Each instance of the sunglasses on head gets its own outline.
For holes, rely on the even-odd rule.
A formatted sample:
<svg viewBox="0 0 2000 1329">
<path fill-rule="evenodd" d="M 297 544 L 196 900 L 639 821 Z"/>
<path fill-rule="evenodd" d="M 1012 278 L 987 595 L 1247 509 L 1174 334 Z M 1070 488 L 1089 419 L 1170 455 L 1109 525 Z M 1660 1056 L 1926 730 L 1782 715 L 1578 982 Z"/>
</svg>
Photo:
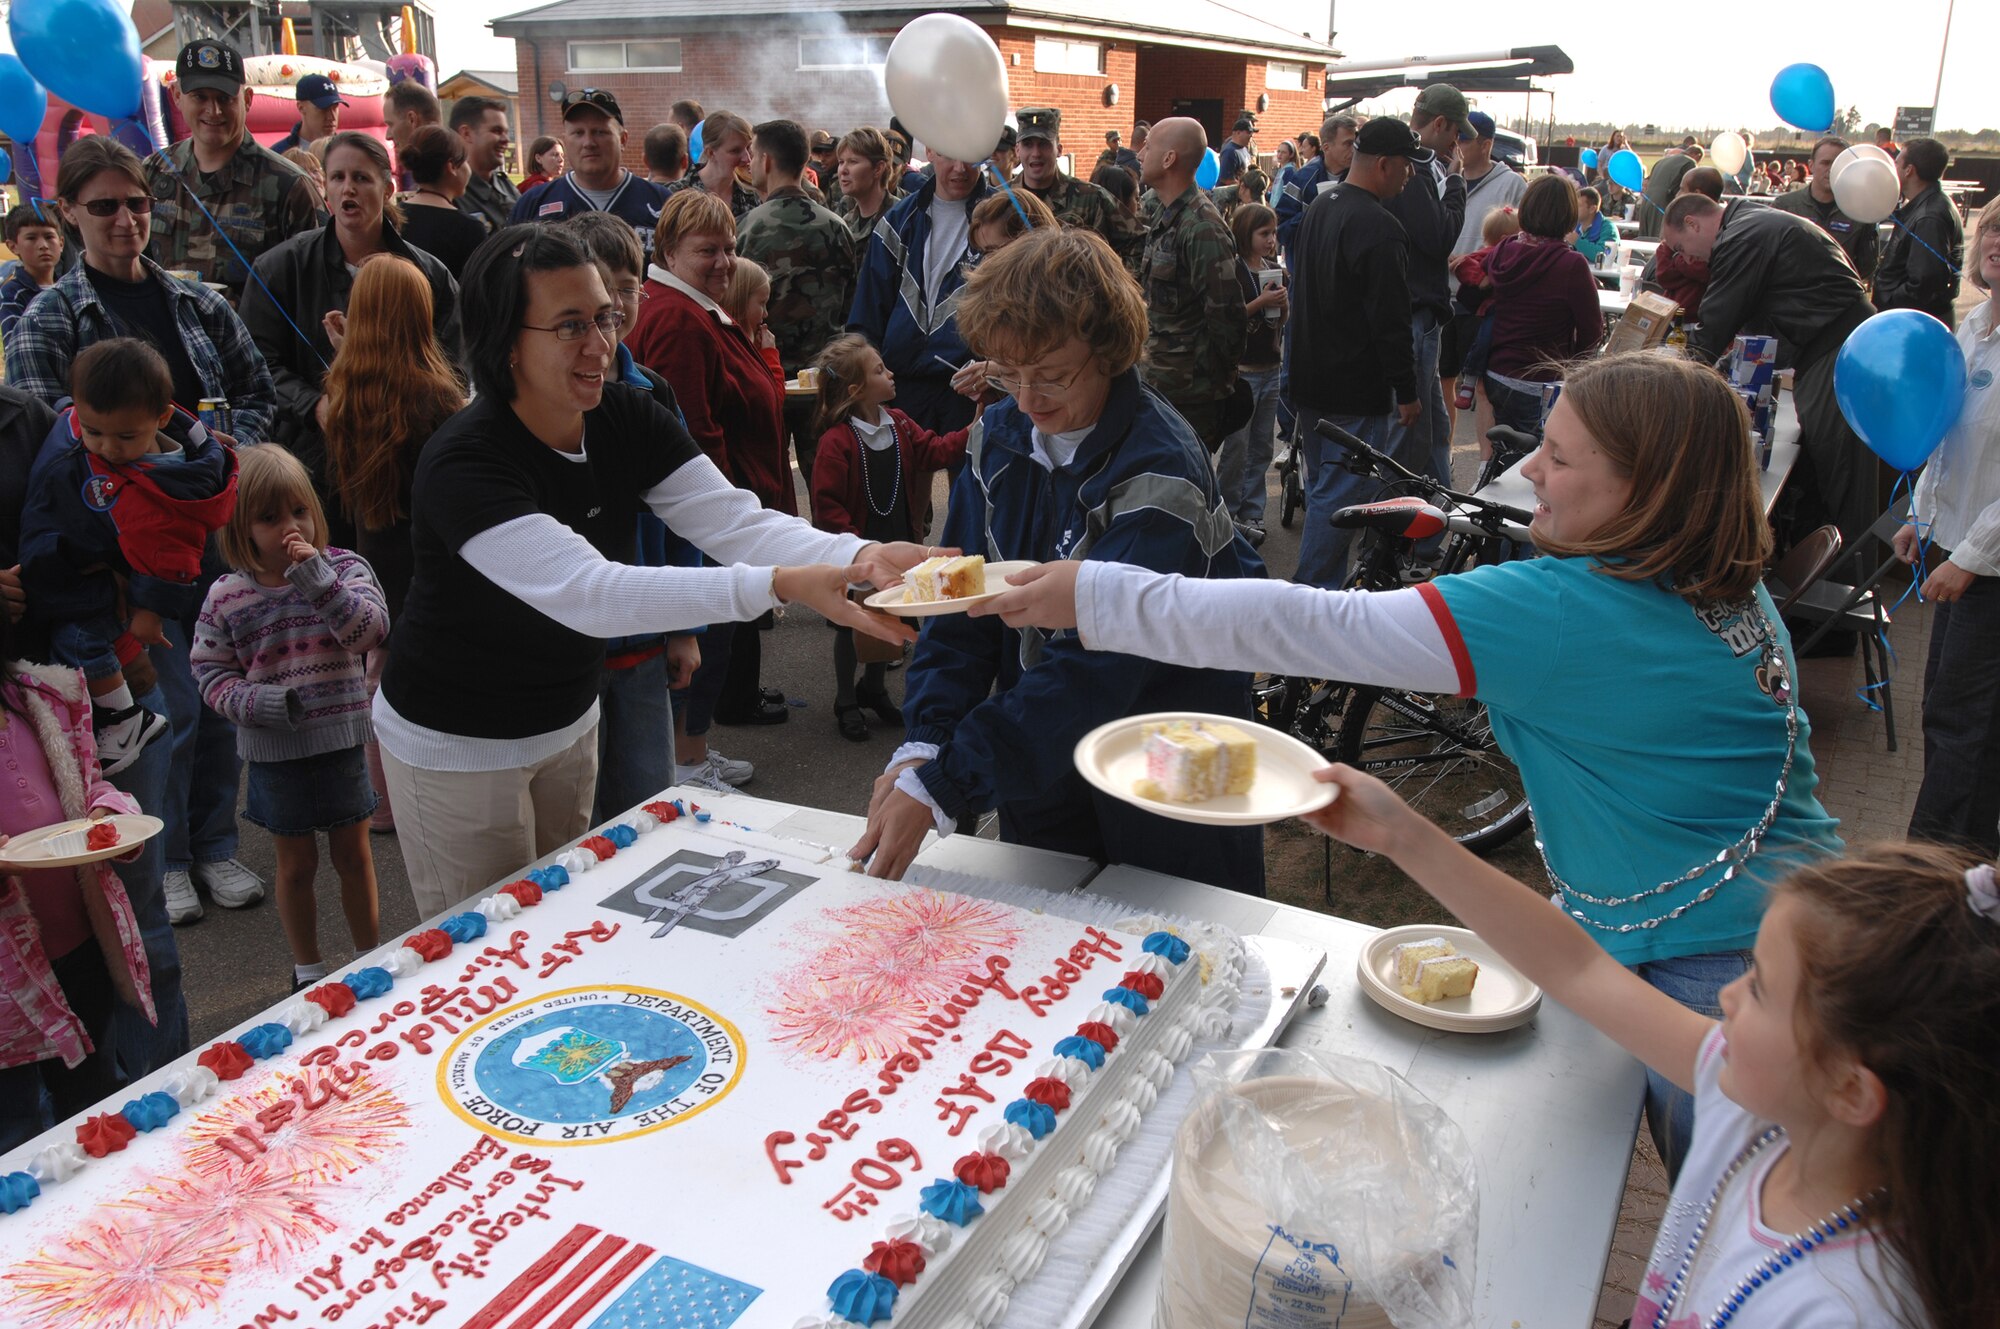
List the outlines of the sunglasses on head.
<svg viewBox="0 0 2000 1329">
<path fill-rule="evenodd" d="M 153 209 L 155 200 L 149 195 L 136 195 L 123 198 L 109 198 L 97 199 L 81 204 L 84 210 L 94 217 L 107 218 L 115 216 L 122 207 L 136 215 L 149 214 Z"/>
</svg>

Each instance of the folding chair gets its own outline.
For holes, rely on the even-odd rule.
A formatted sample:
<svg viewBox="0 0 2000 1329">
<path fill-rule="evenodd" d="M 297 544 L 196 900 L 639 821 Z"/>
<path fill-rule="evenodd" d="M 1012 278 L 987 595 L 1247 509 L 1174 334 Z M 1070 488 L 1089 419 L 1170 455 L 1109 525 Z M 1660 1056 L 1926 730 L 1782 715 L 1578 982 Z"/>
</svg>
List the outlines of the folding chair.
<svg viewBox="0 0 2000 1329">
<path fill-rule="evenodd" d="M 1887 750 L 1897 751 L 1890 665 L 1885 633 L 1892 621 L 1882 586 L 1894 573 L 1910 574 L 1910 570 L 1891 550 L 1880 564 L 1849 586 L 1823 580 L 1803 590 L 1786 611 L 1791 618 L 1817 622 L 1819 626 L 1794 651 L 1802 658 L 1830 631 L 1849 630 L 1859 635 L 1868 695 L 1878 698 L 1885 720 Z M 1897 531 L 1907 522 L 1912 505 L 1907 496 L 1898 499 L 1870 528 L 1851 556 L 1856 575 L 1864 572 L 1869 536 L 1889 548 Z"/>
<path fill-rule="evenodd" d="M 1791 610 L 1803 594 L 1822 579 L 1838 559 L 1843 545 L 1838 528 L 1830 524 L 1813 531 L 1795 545 L 1765 576 L 1764 583 L 1781 615 Z"/>
</svg>

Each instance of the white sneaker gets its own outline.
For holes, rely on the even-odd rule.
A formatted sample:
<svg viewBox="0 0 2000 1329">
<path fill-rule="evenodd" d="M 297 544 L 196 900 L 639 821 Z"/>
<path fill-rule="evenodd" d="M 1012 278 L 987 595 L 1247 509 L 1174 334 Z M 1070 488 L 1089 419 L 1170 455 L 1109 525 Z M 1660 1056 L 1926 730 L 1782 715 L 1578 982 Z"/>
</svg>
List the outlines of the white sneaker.
<svg viewBox="0 0 2000 1329">
<path fill-rule="evenodd" d="M 708 762 L 694 769 L 692 774 L 677 774 L 676 784 L 682 787 L 707 790 L 717 793 L 727 794 L 734 792 L 734 788 L 718 775 L 714 766 Z"/>
<path fill-rule="evenodd" d="M 707 763 L 710 770 L 725 783 L 737 787 L 745 785 L 754 778 L 754 766 L 748 761 L 727 758 L 711 747 L 707 755 Z"/>
<path fill-rule="evenodd" d="M 250 907 L 265 897 L 265 883 L 236 860 L 229 859 L 217 862 L 195 864 L 192 870 L 195 880 L 206 889 L 218 904 L 233 909 Z"/>
<path fill-rule="evenodd" d="M 148 743 L 171 732 L 171 724 L 165 717 L 136 704 L 109 715 L 100 708 L 95 714 L 103 719 L 95 727 L 96 747 L 102 771 L 107 776 L 123 771 L 135 761 Z"/>
<path fill-rule="evenodd" d="M 194 922 L 202 919 L 203 909 L 188 872 L 182 869 L 169 869 L 164 873 L 163 884 L 168 917 L 171 924 L 177 926 Z"/>
</svg>

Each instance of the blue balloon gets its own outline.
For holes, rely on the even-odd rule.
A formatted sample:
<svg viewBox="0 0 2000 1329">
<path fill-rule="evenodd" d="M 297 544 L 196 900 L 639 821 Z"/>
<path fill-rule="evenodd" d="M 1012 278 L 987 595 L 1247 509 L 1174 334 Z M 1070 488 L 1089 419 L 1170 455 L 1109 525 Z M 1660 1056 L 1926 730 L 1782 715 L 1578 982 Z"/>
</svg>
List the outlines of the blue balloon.
<svg viewBox="0 0 2000 1329">
<path fill-rule="evenodd" d="M 47 90 L 84 111 L 116 120 L 139 115 L 143 68 L 137 33 L 127 7 L 114 0 L 38 0 L 12 7 L 9 28 L 15 48 L 28 72 Z"/>
<path fill-rule="evenodd" d="M 689 138 L 688 148 L 690 161 L 696 163 L 701 162 L 704 142 L 703 133 L 703 125 L 697 124 Z"/>
<path fill-rule="evenodd" d="M 1212 189 L 1216 184 L 1219 177 L 1219 157 L 1212 148 L 1207 148 L 1195 174 L 1195 182 L 1198 187 L 1204 190 Z"/>
<path fill-rule="evenodd" d="M 1597 168 L 1599 161 L 1598 152 L 1592 148 L 1586 148 L 1581 151 L 1579 160 L 1582 167 L 1586 169 Z"/>
<path fill-rule="evenodd" d="M 1808 63 L 1796 63 L 1783 68 L 1774 78 L 1770 91 L 1770 99 L 1773 109 L 1784 122 L 1806 131 L 1824 133 L 1832 127 L 1836 114 L 1835 93 L 1830 77 L 1821 67 Z"/>
<path fill-rule="evenodd" d="M 1929 457 L 1957 421 L 1968 385 L 1965 358 L 1951 329 L 1931 315 L 1911 308 L 1878 313 L 1853 330 L 1838 353 L 1835 369 L 1835 393 L 1840 410 L 1852 428 L 1878 456 L 1898 471 L 1913 471 Z"/>
<path fill-rule="evenodd" d="M 1644 169 L 1638 155 L 1629 149 L 1621 149 L 1612 156 L 1605 169 L 1613 182 L 1628 190 L 1636 192 L 1644 187 Z"/>
<path fill-rule="evenodd" d="M 0 184 L 5 184 L 12 178 L 12 164 L 11 157 L 4 149 L 0 149 Z"/>
<path fill-rule="evenodd" d="M 31 141 L 41 130 L 47 111 L 47 91 L 33 79 L 17 56 L 11 53 L 0 53 L 0 131 L 17 144 Z"/>
</svg>

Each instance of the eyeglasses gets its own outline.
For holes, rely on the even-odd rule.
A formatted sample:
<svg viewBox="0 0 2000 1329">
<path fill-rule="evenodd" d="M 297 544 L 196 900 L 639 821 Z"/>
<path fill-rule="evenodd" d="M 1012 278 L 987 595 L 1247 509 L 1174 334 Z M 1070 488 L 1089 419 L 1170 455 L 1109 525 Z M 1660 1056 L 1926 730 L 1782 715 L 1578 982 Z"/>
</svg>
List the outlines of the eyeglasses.
<svg viewBox="0 0 2000 1329">
<path fill-rule="evenodd" d="M 149 195 L 135 195 L 130 197 L 95 199 L 80 205 L 93 217 L 106 218 L 115 216 L 122 208 L 136 215 L 146 215 L 152 212 L 155 200 Z"/>
<path fill-rule="evenodd" d="M 570 342 L 583 338 L 594 328 L 604 336 L 607 341 L 615 341 L 626 320 L 621 310 L 607 310 L 590 319 L 570 319 L 548 327 L 532 325 L 522 325 L 523 329 L 554 333 L 559 341 Z"/>
<path fill-rule="evenodd" d="M 620 298 L 643 302 L 647 297 L 647 293 L 643 286 L 619 288 L 612 293 Z"/>
<path fill-rule="evenodd" d="M 1029 394 L 1044 400 L 1056 400 L 1067 394 L 1090 365 L 1088 360 L 1065 380 L 1058 382 L 1045 382 L 1024 383 L 997 375 L 989 374 L 986 382 L 1018 400 Z"/>
</svg>

